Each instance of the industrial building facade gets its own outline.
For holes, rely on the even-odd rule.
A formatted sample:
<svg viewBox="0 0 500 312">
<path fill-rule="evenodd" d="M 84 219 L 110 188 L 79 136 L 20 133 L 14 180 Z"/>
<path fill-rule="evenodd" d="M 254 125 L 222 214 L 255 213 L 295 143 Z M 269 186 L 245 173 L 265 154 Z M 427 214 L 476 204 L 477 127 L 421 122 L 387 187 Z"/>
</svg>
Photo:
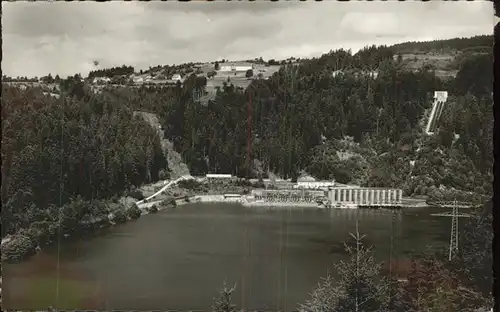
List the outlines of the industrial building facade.
<svg viewBox="0 0 500 312">
<path fill-rule="evenodd" d="M 332 207 L 341 206 L 355 207 L 364 206 L 398 206 L 402 204 L 402 189 L 370 188 L 348 188 L 333 188 L 328 191 L 328 199 Z"/>
</svg>

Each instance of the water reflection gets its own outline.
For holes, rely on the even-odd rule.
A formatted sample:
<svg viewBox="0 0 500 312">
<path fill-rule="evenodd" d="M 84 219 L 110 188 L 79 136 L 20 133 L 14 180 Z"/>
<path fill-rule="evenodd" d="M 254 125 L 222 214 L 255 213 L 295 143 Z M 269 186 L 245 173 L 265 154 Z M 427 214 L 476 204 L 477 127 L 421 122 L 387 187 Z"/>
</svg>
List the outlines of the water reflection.
<svg viewBox="0 0 500 312">
<path fill-rule="evenodd" d="M 235 205 L 195 204 L 143 217 L 136 222 L 124 224 L 90 240 L 64 243 L 60 248 L 59 301 L 55 301 L 57 274 L 57 248 L 45 250 L 28 261 L 14 265 L 5 265 L 3 272 L 5 289 L 4 306 L 8 308 L 29 309 L 45 309 L 49 306 L 71 309 L 134 309 L 138 310 L 159 309 L 208 309 L 223 282 L 238 283 L 235 299 L 241 309 L 278 309 L 294 310 L 332 266 L 346 255 L 342 244 L 355 229 L 357 219 L 361 233 L 366 234 L 366 243 L 374 245 L 376 256 L 384 261 L 389 255 L 391 234 L 398 238 L 399 254 L 421 249 L 432 242 L 439 241 L 445 246 L 447 242 L 448 225 L 445 220 L 428 217 L 429 211 L 421 210 L 418 216 L 411 212 L 397 215 L 393 223 L 393 214 L 387 211 L 294 209 L 274 208 L 245 208 Z"/>
</svg>

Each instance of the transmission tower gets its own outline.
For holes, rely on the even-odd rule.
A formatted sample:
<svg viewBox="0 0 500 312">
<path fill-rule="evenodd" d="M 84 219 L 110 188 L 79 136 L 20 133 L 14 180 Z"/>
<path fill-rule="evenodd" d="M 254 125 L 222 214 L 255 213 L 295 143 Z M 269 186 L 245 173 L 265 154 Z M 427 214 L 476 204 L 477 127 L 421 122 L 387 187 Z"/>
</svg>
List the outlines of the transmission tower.
<svg viewBox="0 0 500 312">
<path fill-rule="evenodd" d="M 456 201 L 450 202 L 438 202 L 432 203 L 432 206 L 435 206 L 443 208 L 452 208 L 452 212 L 444 213 L 432 214 L 432 216 L 448 217 L 452 218 L 450 233 L 449 254 L 449 262 L 457 255 L 459 248 L 459 218 L 464 217 L 471 217 L 471 215 L 463 213 L 459 213 L 459 209 L 464 208 L 470 208 L 475 207 L 480 205 L 471 203 L 464 202 L 460 202 Z"/>
<path fill-rule="evenodd" d="M 389 275 L 391 282 L 389 292 L 389 300 L 390 308 L 393 308 L 394 303 L 395 289 L 395 276 L 397 280 L 398 255 L 399 247 L 400 226 L 398 226 L 401 216 L 401 210 L 397 209 L 392 210 L 391 231 L 390 245 L 389 266 Z"/>
</svg>

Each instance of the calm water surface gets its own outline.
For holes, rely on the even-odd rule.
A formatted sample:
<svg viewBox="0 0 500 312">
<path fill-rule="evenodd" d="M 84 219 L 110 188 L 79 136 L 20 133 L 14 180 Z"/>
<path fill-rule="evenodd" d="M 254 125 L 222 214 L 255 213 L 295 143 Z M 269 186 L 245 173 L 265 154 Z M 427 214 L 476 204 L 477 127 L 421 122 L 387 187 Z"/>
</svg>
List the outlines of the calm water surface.
<svg viewBox="0 0 500 312">
<path fill-rule="evenodd" d="M 138 220 L 110 229 L 91 239 L 62 243 L 59 248 L 50 248 L 22 263 L 3 265 L 3 308 L 32 309 L 45 309 L 50 306 L 66 309 L 96 309 L 147 310 L 152 309 L 207 310 L 224 282 L 237 286 L 234 298 L 239 307 L 247 309 L 269 309 L 294 310 L 327 272 L 334 272 L 333 264 L 344 258 L 343 243 L 355 229 L 357 219 L 361 233 L 367 235 L 366 241 L 374 246 L 377 258 L 387 261 L 390 245 L 392 216 L 390 212 L 359 210 L 338 210 L 245 208 L 238 205 L 204 204 L 193 204 L 145 216 Z M 431 243 L 438 248 L 447 248 L 450 219 L 429 216 L 437 209 L 420 208 L 407 211 L 397 218 L 393 233 L 397 240 L 396 248 L 400 258 L 409 253 L 422 250 Z"/>
</svg>

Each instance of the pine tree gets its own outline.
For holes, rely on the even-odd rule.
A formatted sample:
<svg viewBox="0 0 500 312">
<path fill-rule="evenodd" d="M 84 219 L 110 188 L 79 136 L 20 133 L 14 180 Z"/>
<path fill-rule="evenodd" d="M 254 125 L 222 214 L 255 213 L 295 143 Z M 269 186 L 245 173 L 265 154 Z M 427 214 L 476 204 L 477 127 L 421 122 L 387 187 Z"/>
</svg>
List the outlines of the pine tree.
<svg viewBox="0 0 500 312">
<path fill-rule="evenodd" d="M 228 288 L 225 282 L 224 282 L 222 290 L 220 290 L 218 298 L 214 298 L 214 302 L 211 307 L 213 312 L 235 312 L 237 311 L 236 307 L 237 306 L 232 303 L 232 295 L 236 287 L 236 285 L 230 288 Z"/>
<path fill-rule="evenodd" d="M 336 292 L 337 290 L 334 285 L 334 281 L 330 274 L 329 274 L 319 282 L 316 289 L 310 294 L 310 298 L 304 304 L 299 307 L 299 312 L 332 312 L 336 311 Z"/>
<path fill-rule="evenodd" d="M 351 311 L 355 312 L 388 311 L 388 299 L 389 281 L 380 276 L 380 272 L 381 264 L 376 262 L 373 257 L 373 253 L 370 248 L 363 246 L 362 239 L 365 237 L 360 235 L 357 229 L 355 235 L 351 234 L 355 244 L 354 247 L 346 243 L 345 248 L 350 257 L 348 261 L 342 261 L 335 267 L 339 277 L 334 286 L 334 280 L 329 276 L 322 281 L 311 295 L 310 299 L 298 309 L 302 312 Z"/>
</svg>

